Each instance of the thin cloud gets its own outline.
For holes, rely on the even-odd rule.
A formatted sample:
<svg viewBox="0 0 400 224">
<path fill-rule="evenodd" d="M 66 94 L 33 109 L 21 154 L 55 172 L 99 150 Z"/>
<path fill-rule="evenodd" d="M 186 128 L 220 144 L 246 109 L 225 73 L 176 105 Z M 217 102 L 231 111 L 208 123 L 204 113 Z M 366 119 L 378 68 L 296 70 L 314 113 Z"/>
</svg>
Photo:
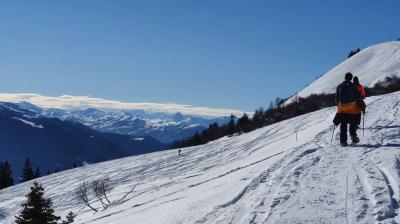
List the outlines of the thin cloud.
<svg viewBox="0 0 400 224">
<path fill-rule="evenodd" d="M 170 103 L 165 104 L 157 103 L 131 103 L 112 100 L 107 100 L 99 98 L 93 98 L 89 96 L 77 96 L 63 95 L 58 97 L 44 96 L 37 94 L 16 94 L 0 93 L 0 101 L 11 102 L 21 102 L 25 101 L 43 108 L 75 109 L 79 109 L 92 108 L 108 110 L 143 110 L 151 112 L 156 112 L 175 113 L 180 112 L 184 114 L 211 117 L 229 116 L 230 114 L 239 115 L 243 114 L 242 111 L 231 109 L 224 109 L 204 107 L 198 107 L 189 105 Z"/>
</svg>

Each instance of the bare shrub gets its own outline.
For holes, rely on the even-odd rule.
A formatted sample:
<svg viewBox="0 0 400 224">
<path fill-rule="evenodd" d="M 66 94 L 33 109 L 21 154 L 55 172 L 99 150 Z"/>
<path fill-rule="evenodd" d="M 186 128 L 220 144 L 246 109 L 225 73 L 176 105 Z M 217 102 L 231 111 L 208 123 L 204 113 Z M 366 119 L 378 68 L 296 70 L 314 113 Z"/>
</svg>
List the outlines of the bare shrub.
<svg viewBox="0 0 400 224">
<path fill-rule="evenodd" d="M 112 204 L 107 195 L 108 194 L 111 192 L 112 188 L 110 179 L 108 177 L 106 178 L 95 180 L 93 180 L 91 185 L 91 189 L 94 194 L 98 199 L 100 201 L 104 208 L 106 208 Z"/>
<path fill-rule="evenodd" d="M 82 182 L 78 189 L 77 188 L 76 194 L 78 199 L 80 203 L 82 203 L 88 207 L 92 210 L 96 212 L 98 211 L 97 209 L 92 206 L 91 205 L 88 196 L 88 183 L 86 182 Z"/>
<path fill-rule="evenodd" d="M 85 205 L 97 213 L 98 209 L 91 205 L 89 198 L 89 194 L 93 194 L 102 205 L 104 209 L 106 209 L 113 204 L 112 203 L 112 202 L 109 198 L 112 188 L 113 190 L 111 179 L 107 177 L 105 178 L 97 179 L 90 182 L 90 184 L 87 182 L 82 182 L 78 189 L 77 188 L 76 194 L 79 202 Z"/>
</svg>

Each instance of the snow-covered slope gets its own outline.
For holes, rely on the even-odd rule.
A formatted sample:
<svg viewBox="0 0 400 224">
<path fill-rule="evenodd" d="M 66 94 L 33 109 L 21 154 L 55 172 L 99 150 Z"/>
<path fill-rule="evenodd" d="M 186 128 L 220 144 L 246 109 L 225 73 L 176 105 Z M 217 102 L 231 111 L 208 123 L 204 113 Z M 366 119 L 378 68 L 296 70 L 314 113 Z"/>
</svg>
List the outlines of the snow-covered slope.
<svg viewBox="0 0 400 224">
<path fill-rule="evenodd" d="M 400 76 L 400 41 L 394 41 L 392 42 L 388 42 L 375 45 L 362 50 L 355 55 L 336 66 L 290 98 L 287 102 L 291 102 L 299 97 L 306 97 L 312 94 L 329 93 L 333 93 L 339 83 L 340 83 L 344 80 L 344 76 L 348 71 L 359 77 L 360 83 L 366 86 L 371 87 L 379 81 L 383 81 L 386 77 L 394 75 L 396 76 Z"/>
<path fill-rule="evenodd" d="M 373 223 L 379 221 L 386 223 L 400 222 L 399 211 L 400 189 L 400 93 L 367 98 L 368 110 L 366 118 L 365 136 L 357 147 L 339 147 L 337 131 L 333 144 L 330 143 L 332 124 L 335 108 L 328 108 L 278 123 L 243 135 L 223 138 L 205 145 L 183 149 L 180 157 L 175 149 L 96 164 L 51 175 L 39 179 L 46 189 L 46 196 L 52 198 L 58 215 L 66 215 L 70 210 L 78 214 L 76 223 L 116 223 L 121 224 L 142 223 L 172 223 L 309 223 Z M 114 205 L 105 210 L 94 213 L 86 207 L 77 204 L 74 198 L 74 192 L 82 181 L 89 181 L 106 176 L 110 177 L 115 187 L 111 194 Z M 32 182 L 27 182 L 0 191 L 0 223 L 12 223 L 14 217 L 20 210 L 20 205 Z M 100 204 L 91 196 L 92 204 L 100 209 Z"/>
</svg>

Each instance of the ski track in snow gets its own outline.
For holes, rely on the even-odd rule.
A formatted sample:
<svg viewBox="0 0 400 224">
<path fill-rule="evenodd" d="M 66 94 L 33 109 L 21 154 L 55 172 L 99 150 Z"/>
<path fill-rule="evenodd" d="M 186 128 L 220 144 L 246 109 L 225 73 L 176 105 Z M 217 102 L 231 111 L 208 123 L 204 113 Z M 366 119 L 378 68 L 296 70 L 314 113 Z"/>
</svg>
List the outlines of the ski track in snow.
<svg viewBox="0 0 400 224">
<path fill-rule="evenodd" d="M 362 129 L 357 130 L 361 140 L 359 145 L 345 148 L 338 146 L 339 134 L 336 128 L 333 144 L 330 142 L 332 131 L 332 121 L 336 108 L 328 108 L 288 120 L 242 135 L 223 138 L 202 146 L 186 148 L 182 149 L 182 156 L 177 155 L 177 150 L 172 150 L 131 157 L 87 166 L 43 177 L 38 180 L 46 189 L 46 197 L 52 197 L 57 215 L 65 216 L 70 210 L 78 214 L 76 223 L 169 223 L 173 224 L 200 223 L 240 224 L 273 223 L 400 223 L 399 205 L 400 199 L 400 123 L 399 115 L 400 93 L 367 98 L 368 110 L 365 122 L 365 137 L 362 139 Z M 73 191 L 83 182 L 106 176 L 110 177 L 115 187 L 110 196 L 115 204 L 109 208 L 95 213 L 76 202 Z M 19 204 L 23 201 L 31 183 L 27 182 L 0 191 L 0 223 L 10 224 L 20 209 Z M 91 196 L 94 207 L 101 208 L 100 204 Z"/>
</svg>

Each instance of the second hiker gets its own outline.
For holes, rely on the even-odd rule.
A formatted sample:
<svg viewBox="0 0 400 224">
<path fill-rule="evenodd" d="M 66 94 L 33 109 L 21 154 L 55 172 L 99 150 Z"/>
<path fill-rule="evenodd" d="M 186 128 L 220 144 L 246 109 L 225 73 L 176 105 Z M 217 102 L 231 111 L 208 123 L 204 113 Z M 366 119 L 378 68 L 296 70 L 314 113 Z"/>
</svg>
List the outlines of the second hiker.
<svg viewBox="0 0 400 224">
<path fill-rule="evenodd" d="M 354 84 L 356 88 L 359 93 L 360 97 L 360 99 L 355 102 L 357 102 L 357 106 L 359 107 L 361 111 L 357 115 L 357 122 L 359 126 L 361 123 L 361 113 L 362 111 L 364 115 L 365 113 L 366 105 L 364 101 L 364 100 L 366 96 L 365 90 L 364 86 L 361 85 L 357 76 L 354 76 L 353 79 L 353 84 Z"/>
</svg>

